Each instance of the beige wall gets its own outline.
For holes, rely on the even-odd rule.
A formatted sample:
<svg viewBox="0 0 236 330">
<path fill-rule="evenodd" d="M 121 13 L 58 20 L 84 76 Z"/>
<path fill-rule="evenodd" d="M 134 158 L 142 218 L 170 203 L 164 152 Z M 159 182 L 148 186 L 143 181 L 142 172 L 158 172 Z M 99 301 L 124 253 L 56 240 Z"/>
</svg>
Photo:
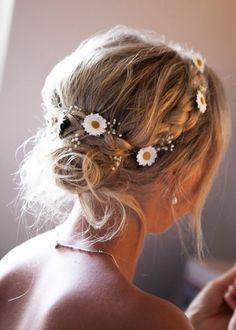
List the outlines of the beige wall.
<svg viewBox="0 0 236 330">
<path fill-rule="evenodd" d="M 206 57 L 208 62 L 218 73 L 224 82 L 232 106 L 233 124 L 234 128 L 236 119 L 235 110 L 236 98 L 235 89 L 236 85 L 235 66 L 236 51 L 235 36 L 235 26 L 236 0 L 200 0 L 196 1 L 188 0 L 115 0 L 80 1 L 72 0 L 16 0 L 14 15 L 4 78 L 0 97 L 1 127 L 0 133 L 1 137 L 1 194 L 0 198 L 1 206 L 1 216 L 0 257 L 17 244 L 26 239 L 26 235 L 21 225 L 17 236 L 18 221 L 10 202 L 17 195 L 11 174 L 17 169 L 17 165 L 14 154 L 17 147 L 25 139 L 30 136 L 42 121 L 40 105 L 40 93 L 45 77 L 53 65 L 76 47 L 82 40 L 100 29 L 108 28 L 120 23 L 135 27 L 151 29 L 165 35 L 168 40 L 178 41 L 202 52 Z M 235 143 L 231 143 L 229 152 L 218 176 L 203 215 L 204 226 L 210 249 L 213 255 L 228 259 L 234 259 L 236 255 L 236 203 L 234 190 L 236 186 L 235 166 L 236 162 Z M 176 239 L 169 235 L 168 240 Z M 174 255 L 172 250 L 168 255 Z"/>
</svg>

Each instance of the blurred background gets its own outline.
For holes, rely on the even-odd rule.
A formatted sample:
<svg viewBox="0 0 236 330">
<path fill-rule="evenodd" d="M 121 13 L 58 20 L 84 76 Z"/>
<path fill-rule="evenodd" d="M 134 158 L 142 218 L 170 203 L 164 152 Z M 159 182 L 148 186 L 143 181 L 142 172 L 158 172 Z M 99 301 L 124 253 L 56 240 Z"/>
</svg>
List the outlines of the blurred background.
<svg viewBox="0 0 236 330">
<path fill-rule="evenodd" d="M 0 133 L 1 153 L 0 170 L 1 176 L 0 209 L 1 213 L 0 232 L 0 258 L 4 256 L 8 251 L 30 237 L 23 225 L 19 223 L 19 217 L 12 202 L 18 193 L 12 175 L 18 168 L 14 152 L 22 142 L 33 134 L 43 121 L 41 107 L 41 89 L 47 75 L 53 66 L 65 56 L 76 48 L 82 40 L 102 29 L 107 29 L 119 24 L 156 31 L 160 35 L 165 35 L 166 39 L 181 43 L 190 47 L 206 56 L 207 62 L 218 74 L 223 82 L 231 105 L 233 133 L 235 128 L 236 120 L 235 108 L 236 102 L 236 68 L 235 64 L 236 52 L 235 22 L 236 0 L 138 0 L 95 0 L 91 1 L 73 0 L 0 0 L 0 96 L 1 126 Z M 175 226 L 163 235 L 149 235 L 146 239 L 144 249 L 138 265 L 134 281 L 136 285 L 148 292 L 165 298 L 181 306 L 207 281 L 236 260 L 236 199 L 235 195 L 236 179 L 235 171 L 236 159 L 236 143 L 234 134 L 230 146 L 216 179 L 203 212 L 203 229 L 208 248 L 207 257 L 204 263 L 197 262 L 182 252 Z"/>
</svg>

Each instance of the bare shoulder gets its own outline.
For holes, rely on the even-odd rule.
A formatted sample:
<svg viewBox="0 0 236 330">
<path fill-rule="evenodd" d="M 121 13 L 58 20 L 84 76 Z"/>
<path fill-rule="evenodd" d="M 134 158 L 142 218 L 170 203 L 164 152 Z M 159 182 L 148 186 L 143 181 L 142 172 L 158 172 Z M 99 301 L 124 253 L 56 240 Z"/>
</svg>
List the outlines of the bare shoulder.
<svg viewBox="0 0 236 330">
<path fill-rule="evenodd" d="M 13 276 L 15 272 L 19 272 L 18 271 L 24 263 L 24 254 L 21 245 L 18 246 L 13 248 L 7 253 L 6 253 L 0 261 L 0 284 L 2 284 L 5 280 L 9 278 L 9 276 Z"/>
<path fill-rule="evenodd" d="M 41 329 L 59 330 L 64 329 L 77 330 L 78 328 L 90 330 L 96 325 L 96 330 L 104 329 L 125 330 L 135 329 L 140 330 L 174 329 L 189 330 L 193 329 L 187 318 L 181 310 L 166 301 L 144 292 L 128 282 L 118 273 L 114 273 L 114 269 L 109 262 L 105 262 L 104 258 L 94 258 L 90 255 L 66 253 L 60 252 L 53 248 L 53 233 L 49 231 L 25 242 L 8 252 L 0 262 L 0 296 L 5 297 L 22 296 L 22 292 L 28 292 L 30 282 L 36 290 L 32 290 L 32 295 L 28 295 L 28 300 L 18 300 L 18 307 L 14 315 L 18 315 L 14 322 L 18 324 L 24 309 L 24 317 L 30 319 L 35 315 L 35 308 L 41 311 Z M 11 315 L 13 305 L 4 304 L 2 299 L 0 311 L 6 315 Z M 31 304 L 37 300 L 37 307 Z"/>
<path fill-rule="evenodd" d="M 24 320 L 32 320 L 35 316 L 35 311 L 37 308 L 37 325 L 41 320 L 41 313 L 43 316 L 43 306 L 45 306 L 47 301 L 46 294 L 48 288 L 43 285 L 39 287 L 40 291 L 45 293 L 41 296 L 37 294 L 37 290 L 35 290 L 40 282 L 40 274 L 45 264 L 45 260 L 47 261 L 50 256 L 50 248 L 51 244 L 48 238 L 48 232 L 46 232 L 30 239 L 20 244 L 9 251 L 0 261 L 0 329 L 10 329 L 31 328 L 25 325 Z M 24 325 L 21 328 L 21 321 Z"/>
<path fill-rule="evenodd" d="M 186 330 L 193 330 L 193 326 L 182 310 L 173 304 L 165 300 L 149 294 L 143 293 L 142 297 L 138 303 L 135 313 L 144 319 L 144 328 L 152 329 L 164 329 L 173 330 L 177 329 Z"/>
<path fill-rule="evenodd" d="M 182 311 L 172 304 L 164 300 L 146 293 L 136 288 L 131 287 L 131 289 L 124 291 L 116 296 L 111 292 L 110 296 L 104 297 L 102 292 L 100 296 L 95 292 L 92 301 L 86 294 L 85 300 L 81 303 L 81 298 L 73 294 L 68 294 L 59 301 L 53 307 L 45 318 L 43 328 L 53 330 L 68 328 L 72 330 L 76 330 L 79 324 L 88 330 L 93 329 L 95 324 L 97 330 L 107 329 L 122 330 L 128 330 L 132 329 L 141 330 L 156 330 L 160 329 L 165 330 L 174 330 L 178 329 L 185 330 L 193 330 L 191 323 Z M 120 288 L 118 282 L 115 290 L 119 291 L 123 286 L 122 282 Z M 85 311 L 80 314 L 79 309 Z M 108 289 L 110 287 L 108 282 Z"/>
<path fill-rule="evenodd" d="M 47 269 L 47 265 L 50 263 L 49 260 L 54 260 L 55 247 L 54 249 L 55 230 L 53 229 L 37 235 L 27 240 L 10 250 L 0 261 L 0 292 L 1 298 L 7 296 L 11 298 L 17 296 L 21 296 L 23 292 L 28 294 L 24 296 L 30 298 L 30 295 L 33 291 L 34 286 L 40 283 L 41 275 L 44 269 Z M 58 272 L 57 268 L 54 272 Z M 3 298 L 1 302 L 3 304 Z"/>
<path fill-rule="evenodd" d="M 44 251 L 48 253 L 48 246 L 47 242 L 48 240 L 48 236 L 51 235 L 51 231 L 41 234 L 30 239 L 24 242 L 13 248 L 7 253 L 3 257 L 0 261 L 0 289 L 7 283 L 11 283 L 17 278 L 18 280 L 22 278 L 22 276 L 27 279 L 27 275 L 31 276 L 37 268 L 41 261 L 44 255 Z"/>
</svg>

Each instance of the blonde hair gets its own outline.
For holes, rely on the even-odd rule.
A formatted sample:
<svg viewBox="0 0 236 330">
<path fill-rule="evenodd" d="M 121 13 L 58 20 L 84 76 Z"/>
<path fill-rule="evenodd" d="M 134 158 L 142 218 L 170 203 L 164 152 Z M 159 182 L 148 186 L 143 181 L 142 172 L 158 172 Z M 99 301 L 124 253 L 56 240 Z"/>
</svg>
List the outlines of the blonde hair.
<svg viewBox="0 0 236 330">
<path fill-rule="evenodd" d="M 101 31 L 83 41 L 77 49 L 54 67 L 46 80 L 42 93 L 45 112 L 54 112 L 59 113 L 73 105 L 86 109 L 90 113 L 95 111 L 111 121 L 116 117 L 121 123 L 120 129 L 122 137 L 105 134 L 101 136 L 91 136 L 82 132 L 81 145 L 75 150 L 68 152 L 68 147 L 63 140 L 52 138 L 45 125 L 32 139 L 34 147 L 25 157 L 19 171 L 21 179 L 20 184 L 24 210 L 29 209 L 38 216 L 39 212 L 47 218 L 59 218 L 64 220 L 66 204 L 78 197 L 87 224 L 94 234 L 90 237 L 91 241 L 106 241 L 118 235 L 126 225 L 126 210 L 134 211 L 145 226 L 145 217 L 138 201 L 130 191 L 139 190 L 145 185 L 159 179 L 164 181 L 169 174 L 174 173 L 175 181 L 173 185 L 167 185 L 164 193 L 169 197 L 171 210 L 171 197 L 175 191 L 187 199 L 181 187 L 184 181 L 193 176 L 200 161 L 205 160 L 207 166 L 198 188 L 198 196 L 194 205 L 188 216 L 197 237 L 197 241 L 201 243 L 201 212 L 228 143 L 230 134 L 229 108 L 222 83 L 214 71 L 207 64 L 203 74 L 198 71 L 191 58 L 191 51 L 177 44 L 169 43 L 152 32 L 119 25 L 107 31 Z M 174 152 L 166 152 L 152 166 L 140 167 L 131 152 L 136 148 L 153 145 L 164 132 L 173 135 L 176 145 Z M 206 98 L 207 110 L 203 115 L 196 108 L 196 92 L 201 84 L 207 86 Z M 111 155 L 124 157 L 116 171 L 111 171 L 112 163 Z M 104 212 L 98 216 L 95 212 L 95 206 L 98 201 Z M 114 220 L 114 212 L 120 212 L 118 217 Z M 99 229 L 107 227 L 102 235 Z"/>
</svg>

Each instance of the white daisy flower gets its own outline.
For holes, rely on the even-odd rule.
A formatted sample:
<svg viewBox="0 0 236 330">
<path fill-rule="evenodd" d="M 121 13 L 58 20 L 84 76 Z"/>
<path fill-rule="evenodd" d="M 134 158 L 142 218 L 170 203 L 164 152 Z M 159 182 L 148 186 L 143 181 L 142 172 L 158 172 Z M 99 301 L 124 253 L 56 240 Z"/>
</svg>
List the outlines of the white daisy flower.
<svg viewBox="0 0 236 330">
<path fill-rule="evenodd" d="M 157 152 L 155 148 L 151 146 L 147 147 L 140 149 L 138 153 L 136 158 L 139 164 L 139 165 L 146 166 L 146 165 L 150 166 L 154 163 L 156 158 L 157 158 Z"/>
<path fill-rule="evenodd" d="M 203 73 L 204 71 L 205 60 L 201 54 L 199 53 L 195 53 L 192 55 L 192 59 L 194 63 L 200 72 Z"/>
<path fill-rule="evenodd" d="M 83 122 L 82 125 L 87 133 L 89 133 L 89 135 L 94 135 L 94 136 L 103 134 L 106 130 L 107 124 L 105 119 L 100 115 L 96 113 L 97 114 L 90 114 L 85 117 Z"/>
<path fill-rule="evenodd" d="M 207 108 L 207 106 L 204 94 L 199 90 L 197 91 L 196 100 L 198 108 L 199 109 L 201 113 L 205 113 L 205 112 Z"/>
</svg>

